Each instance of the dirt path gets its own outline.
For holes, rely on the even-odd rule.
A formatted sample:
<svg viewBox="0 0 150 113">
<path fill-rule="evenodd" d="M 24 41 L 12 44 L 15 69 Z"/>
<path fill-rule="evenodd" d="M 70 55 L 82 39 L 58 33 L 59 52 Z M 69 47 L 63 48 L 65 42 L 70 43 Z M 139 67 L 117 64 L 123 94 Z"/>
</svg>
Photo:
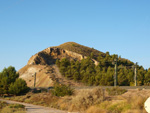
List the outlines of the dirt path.
<svg viewBox="0 0 150 113">
<path fill-rule="evenodd" d="M 63 111 L 51 108 L 41 106 L 29 104 L 20 102 L 12 101 L 8 100 L 0 99 L 0 101 L 4 101 L 10 104 L 17 104 L 15 103 L 24 105 L 27 111 L 27 113 L 68 113 L 65 111 Z"/>
</svg>

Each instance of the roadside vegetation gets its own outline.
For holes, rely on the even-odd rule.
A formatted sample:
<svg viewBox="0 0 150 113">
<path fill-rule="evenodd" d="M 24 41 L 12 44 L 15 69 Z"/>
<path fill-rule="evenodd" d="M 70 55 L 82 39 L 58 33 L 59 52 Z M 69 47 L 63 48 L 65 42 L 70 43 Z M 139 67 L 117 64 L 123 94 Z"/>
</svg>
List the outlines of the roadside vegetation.
<svg viewBox="0 0 150 113">
<path fill-rule="evenodd" d="M 61 110 L 65 110 L 71 112 L 90 113 L 146 113 L 146 111 L 144 109 L 144 103 L 150 93 L 150 91 L 139 90 L 137 89 L 131 91 L 127 91 L 123 89 L 120 89 L 118 88 L 114 90 L 114 88 L 107 90 L 105 90 L 99 87 L 91 89 L 82 89 L 74 90 L 73 94 L 72 95 L 58 96 L 53 95 L 51 89 L 49 92 L 35 93 L 30 92 L 25 95 L 20 96 L 10 97 L 5 98 L 5 99 L 9 99 L 17 101 L 24 102 L 32 104 L 45 106 L 47 107 L 56 108 Z M 116 95 L 110 95 L 109 92 L 110 90 L 119 93 Z"/>
<path fill-rule="evenodd" d="M 8 104 L 5 102 L 0 101 L 0 113 L 26 113 L 25 106 L 24 105 L 16 104 Z"/>
<path fill-rule="evenodd" d="M 54 86 L 54 87 L 51 91 L 52 95 L 57 96 L 61 96 L 62 97 L 68 95 L 70 96 L 71 95 L 74 93 L 74 89 L 69 86 L 62 84 L 58 84 L 57 82 Z"/>
<path fill-rule="evenodd" d="M 11 66 L 7 68 L 4 68 L 2 72 L 0 72 L 0 97 L 10 96 L 11 97 L 27 93 L 29 91 L 29 87 L 28 89 L 26 82 L 22 79 L 19 78 L 19 74 L 16 71 L 14 67 Z M 0 101 L 0 113 L 25 113 L 26 111 L 24 106 L 19 104 L 8 104 L 5 102 Z"/>
<path fill-rule="evenodd" d="M 112 96 L 116 95 L 120 95 L 125 93 L 126 92 L 128 91 L 125 89 L 123 89 L 118 87 L 114 87 L 112 88 L 107 88 L 106 90 L 108 94 Z"/>
</svg>

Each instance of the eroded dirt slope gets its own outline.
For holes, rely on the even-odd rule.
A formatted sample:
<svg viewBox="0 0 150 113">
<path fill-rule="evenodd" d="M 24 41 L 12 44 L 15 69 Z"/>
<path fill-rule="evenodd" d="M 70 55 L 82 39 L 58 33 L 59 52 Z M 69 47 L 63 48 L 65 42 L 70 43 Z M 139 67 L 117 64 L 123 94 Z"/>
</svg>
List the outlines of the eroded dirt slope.
<svg viewBox="0 0 150 113">
<path fill-rule="evenodd" d="M 29 87 L 33 87 L 34 85 L 34 75 L 36 72 L 36 87 L 48 87 L 53 86 L 55 82 L 57 82 L 63 84 L 75 86 L 77 86 L 82 85 L 71 80 L 68 80 L 64 77 L 63 77 L 59 71 L 58 67 L 55 65 L 26 65 L 26 66 L 19 70 L 20 76 L 21 74 L 20 78 L 24 79 L 27 83 L 27 84 Z"/>
</svg>

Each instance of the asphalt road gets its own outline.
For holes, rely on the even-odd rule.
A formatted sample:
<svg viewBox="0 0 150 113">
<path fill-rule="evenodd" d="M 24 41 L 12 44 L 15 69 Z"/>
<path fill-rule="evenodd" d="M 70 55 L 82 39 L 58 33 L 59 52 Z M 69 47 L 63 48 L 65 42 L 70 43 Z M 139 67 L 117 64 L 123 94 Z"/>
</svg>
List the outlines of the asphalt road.
<svg viewBox="0 0 150 113">
<path fill-rule="evenodd" d="M 24 105 L 27 111 L 27 113 L 68 113 L 65 111 L 63 111 L 51 108 L 41 106 L 29 104 L 20 102 L 12 101 L 8 100 L 0 99 L 0 101 L 4 101 L 10 104 L 20 104 Z"/>
</svg>

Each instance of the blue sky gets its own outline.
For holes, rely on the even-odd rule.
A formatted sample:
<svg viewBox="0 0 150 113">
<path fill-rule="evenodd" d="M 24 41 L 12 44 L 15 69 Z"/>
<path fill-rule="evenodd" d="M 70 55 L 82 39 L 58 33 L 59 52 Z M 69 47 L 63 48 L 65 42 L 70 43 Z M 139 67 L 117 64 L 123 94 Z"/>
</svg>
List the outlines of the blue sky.
<svg viewBox="0 0 150 113">
<path fill-rule="evenodd" d="M 109 51 L 111 55 L 112 54 L 116 54 L 121 55 L 121 57 L 129 59 L 134 62 L 137 62 L 145 68 L 150 68 L 150 51 L 149 53 L 150 45 L 150 6 L 149 8 L 150 2 L 149 0 L 0 0 L 0 71 L 5 67 L 12 65 L 18 70 L 27 64 L 30 57 L 36 53 L 48 47 L 52 46 L 56 46 L 66 42 L 71 41 L 87 46 L 92 47 L 103 52 Z"/>
</svg>

